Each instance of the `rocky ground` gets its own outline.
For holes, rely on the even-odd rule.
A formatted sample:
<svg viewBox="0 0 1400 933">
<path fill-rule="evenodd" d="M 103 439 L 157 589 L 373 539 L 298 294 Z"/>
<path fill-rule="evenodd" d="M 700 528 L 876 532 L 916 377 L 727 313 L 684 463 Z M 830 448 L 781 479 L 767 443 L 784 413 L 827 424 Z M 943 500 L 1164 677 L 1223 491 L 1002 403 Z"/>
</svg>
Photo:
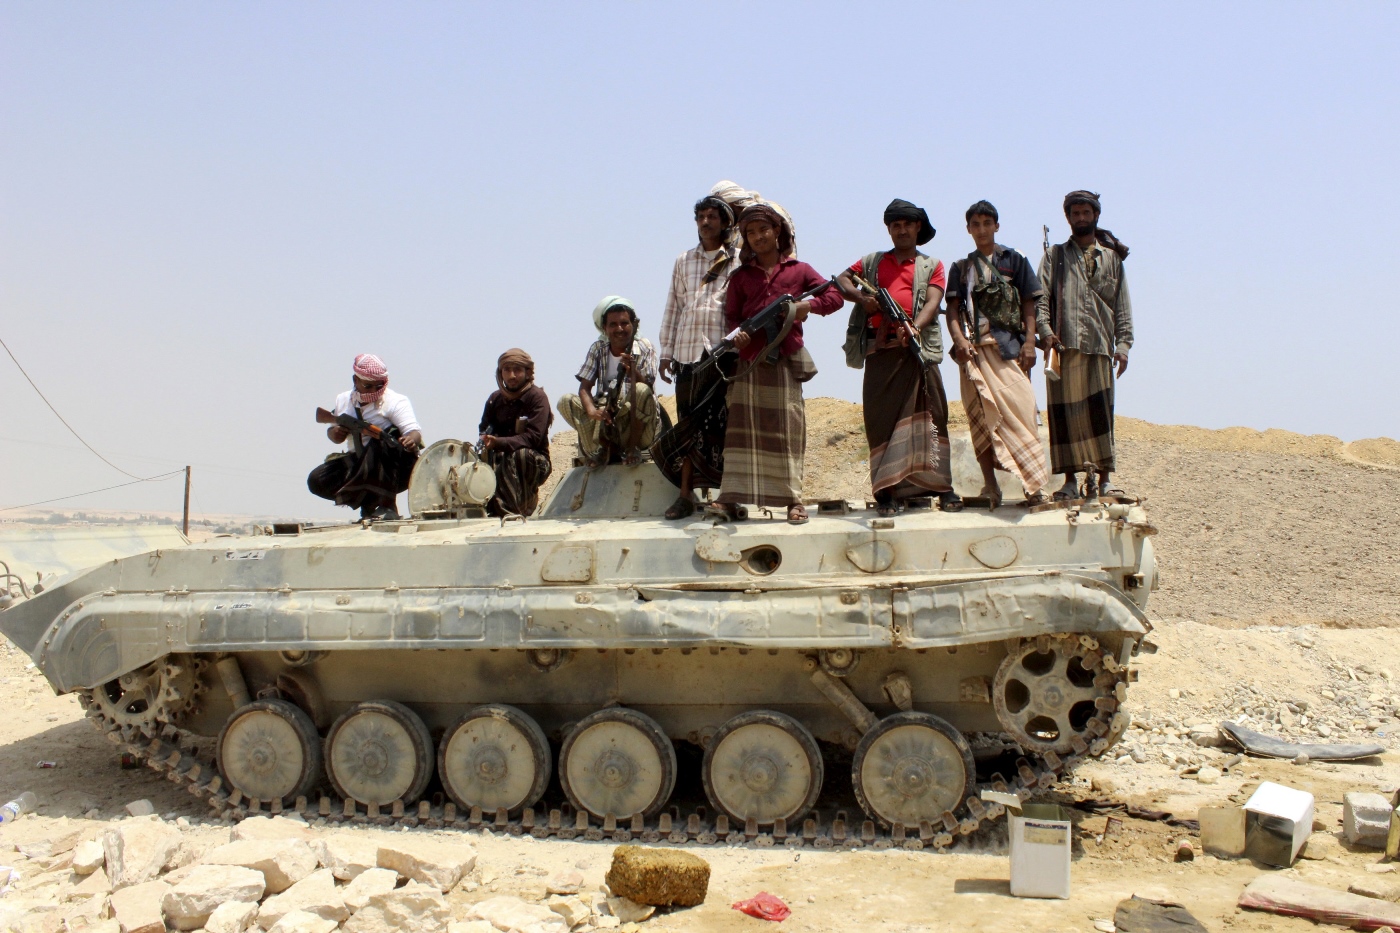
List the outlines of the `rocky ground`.
<svg viewBox="0 0 1400 933">
<path fill-rule="evenodd" d="M 1400 608 L 1400 536 L 1388 514 L 1400 491 L 1397 445 L 1384 439 L 1350 444 L 1277 432 L 1212 432 L 1120 420 L 1121 483 L 1148 498 L 1164 580 L 1152 604 L 1156 653 L 1141 655 L 1127 706 L 1134 723 L 1112 754 L 1081 769 L 1051 797 L 1072 806 L 1077 828 L 1070 900 L 1023 900 L 1009 896 L 1005 828 L 961 841 L 951 853 L 694 847 L 711 868 L 708 898 L 700 907 L 662 909 L 646 919 L 604 889 L 614 845 L 491 835 L 261 821 L 236 826 L 208 820 L 197 801 L 145 769 L 123 770 L 113 749 L 86 722 L 72 697 L 56 697 L 22 653 L 0 649 L 0 799 L 32 790 L 38 810 L 0 828 L 0 864 L 14 870 L 0 903 L 0 931 L 205 929 L 214 933 L 252 928 L 297 931 L 416 929 L 474 933 L 516 929 L 547 933 L 617 928 L 651 931 L 760 930 L 766 925 L 729 907 L 763 890 L 778 896 L 793 910 L 782 929 L 1094 931 L 1131 894 L 1179 900 L 1210 930 L 1312 930 L 1313 922 L 1242 910 L 1235 905 L 1246 883 L 1266 873 L 1400 900 L 1400 873 L 1375 850 L 1348 845 L 1341 831 L 1342 795 L 1354 791 L 1394 792 L 1400 784 Z M 1303 859 L 1287 870 L 1204 855 L 1192 826 L 1130 816 L 1158 810 L 1191 821 L 1202 807 L 1240 803 L 1265 779 L 1313 792 L 1318 816 Z M 819 398 L 810 402 L 809 474 L 820 487 L 812 496 L 864 497 L 864 445 L 858 406 Z M 1228 719 L 1282 739 L 1305 742 L 1377 741 L 1386 753 L 1350 764 L 1259 759 L 1219 746 L 1218 723 Z M 153 815 L 130 816 L 126 804 L 149 799 Z M 1175 861 L 1181 840 L 1191 843 L 1192 860 Z M 1098 812 L 1105 802 L 1140 809 Z"/>
</svg>

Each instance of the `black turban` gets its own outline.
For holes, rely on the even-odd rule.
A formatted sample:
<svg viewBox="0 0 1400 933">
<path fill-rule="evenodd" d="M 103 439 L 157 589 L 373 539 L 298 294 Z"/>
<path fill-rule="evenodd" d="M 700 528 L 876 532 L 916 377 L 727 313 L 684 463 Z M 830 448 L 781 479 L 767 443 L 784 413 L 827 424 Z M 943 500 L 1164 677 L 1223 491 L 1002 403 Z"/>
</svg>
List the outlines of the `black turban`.
<svg viewBox="0 0 1400 933">
<path fill-rule="evenodd" d="M 1102 213 L 1101 204 L 1099 198 L 1099 194 L 1085 190 L 1075 190 L 1065 196 L 1063 204 L 1064 213 L 1068 218 L 1070 207 L 1075 204 L 1085 204 L 1091 207 L 1097 215 Z"/>
<path fill-rule="evenodd" d="M 883 221 L 886 226 L 897 220 L 909 220 L 921 222 L 922 226 L 916 240 L 918 245 L 924 245 L 935 237 L 936 231 L 925 210 L 905 200 L 896 198 L 889 203 L 884 212 Z"/>
</svg>

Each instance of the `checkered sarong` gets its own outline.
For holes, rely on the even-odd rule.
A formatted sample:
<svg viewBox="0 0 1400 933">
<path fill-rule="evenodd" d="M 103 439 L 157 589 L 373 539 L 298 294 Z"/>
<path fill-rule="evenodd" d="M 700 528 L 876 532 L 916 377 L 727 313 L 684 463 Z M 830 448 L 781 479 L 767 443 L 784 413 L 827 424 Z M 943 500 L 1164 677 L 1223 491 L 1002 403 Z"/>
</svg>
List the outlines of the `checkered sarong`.
<svg viewBox="0 0 1400 933">
<path fill-rule="evenodd" d="M 1003 360 L 995 341 L 979 345 L 975 363 L 960 365 L 960 388 L 974 449 L 979 458 L 991 451 L 996 468 L 1016 474 L 1021 480 L 1025 493 L 1029 496 L 1043 488 L 1049 479 L 1045 451 L 1037 432 L 1035 395 L 1030 380 L 1015 360 Z"/>
<path fill-rule="evenodd" d="M 802 383 L 810 379 L 817 369 L 805 347 L 789 357 L 782 357 L 777 363 L 759 362 L 730 384 L 727 397 L 728 413 L 724 452 L 724 469 L 718 502 L 728 504 L 748 504 L 780 508 L 802 501 L 806 429 Z"/>
<path fill-rule="evenodd" d="M 1115 470 L 1113 433 L 1114 425 L 1114 381 L 1112 356 L 1086 354 L 1061 347 L 1060 351 L 1060 380 L 1047 380 L 1047 415 L 1049 424 L 1051 471 L 1060 474 L 1082 471 L 1085 463 L 1093 463 L 1097 471 L 1110 472 Z"/>
</svg>

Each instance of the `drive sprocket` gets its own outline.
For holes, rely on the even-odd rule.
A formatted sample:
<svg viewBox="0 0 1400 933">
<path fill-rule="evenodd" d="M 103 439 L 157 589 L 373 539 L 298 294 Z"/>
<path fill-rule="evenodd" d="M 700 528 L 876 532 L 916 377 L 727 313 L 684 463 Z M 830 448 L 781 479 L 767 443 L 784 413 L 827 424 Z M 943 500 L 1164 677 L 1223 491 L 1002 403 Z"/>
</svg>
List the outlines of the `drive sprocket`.
<svg viewBox="0 0 1400 933">
<path fill-rule="evenodd" d="M 150 736 L 162 725 L 175 722 L 183 715 L 194 712 L 205 687 L 203 673 L 207 662 L 193 655 L 169 655 L 80 694 L 89 713 L 119 727 L 135 729 Z"/>
<path fill-rule="evenodd" d="M 1059 634 L 1024 640 L 1000 663 L 993 686 L 993 704 L 1003 728 L 1024 750 L 1040 755 L 1055 753 L 1101 754 L 1116 739 L 1117 711 L 1126 674 L 1092 637 Z"/>
</svg>

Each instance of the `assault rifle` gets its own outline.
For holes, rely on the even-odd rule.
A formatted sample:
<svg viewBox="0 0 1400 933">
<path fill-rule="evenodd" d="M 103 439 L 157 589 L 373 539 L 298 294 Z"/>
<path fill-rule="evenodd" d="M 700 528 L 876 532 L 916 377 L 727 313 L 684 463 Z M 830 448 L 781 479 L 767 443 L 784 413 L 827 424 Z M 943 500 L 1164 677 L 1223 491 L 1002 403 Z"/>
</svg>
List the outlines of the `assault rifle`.
<svg viewBox="0 0 1400 933">
<path fill-rule="evenodd" d="M 357 450 L 362 434 L 387 442 L 398 442 L 402 434 L 397 427 L 381 428 L 366 421 L 348 414 L 335 414 L 323 408 L 317 407 L 315 416 L 317 423 L 336 425 L 348 431 L 355 440 Z"/>
<path fill-rule="evenodd" d="M 893 321 L 908 338 L 908 347 L 920 364 L 924 364 L 920 343 L 920 336 L 909 315 L 893 297 L 886 288 L 875 286 L 856 273 L 848 271 L 848 275 L 861 291 L 875 298 L 883 315 Z"/>
<path fill-rule="evenodd" d="M 833 279 L 825 281 L 797 296 L 786 294 L 777 298 L 756 314 L 742 322 L 722 339 L 720 349 L 732 347 L 738 334 L 742 332 L 753 337 L 761 335 L 766 347 L 771 347 L 767 360 L 775 363 L 779 355 L 779 344 L 790 328 L 785 326 L 788 305 L 815 296 L 834 284 Z"/>
</svg>

